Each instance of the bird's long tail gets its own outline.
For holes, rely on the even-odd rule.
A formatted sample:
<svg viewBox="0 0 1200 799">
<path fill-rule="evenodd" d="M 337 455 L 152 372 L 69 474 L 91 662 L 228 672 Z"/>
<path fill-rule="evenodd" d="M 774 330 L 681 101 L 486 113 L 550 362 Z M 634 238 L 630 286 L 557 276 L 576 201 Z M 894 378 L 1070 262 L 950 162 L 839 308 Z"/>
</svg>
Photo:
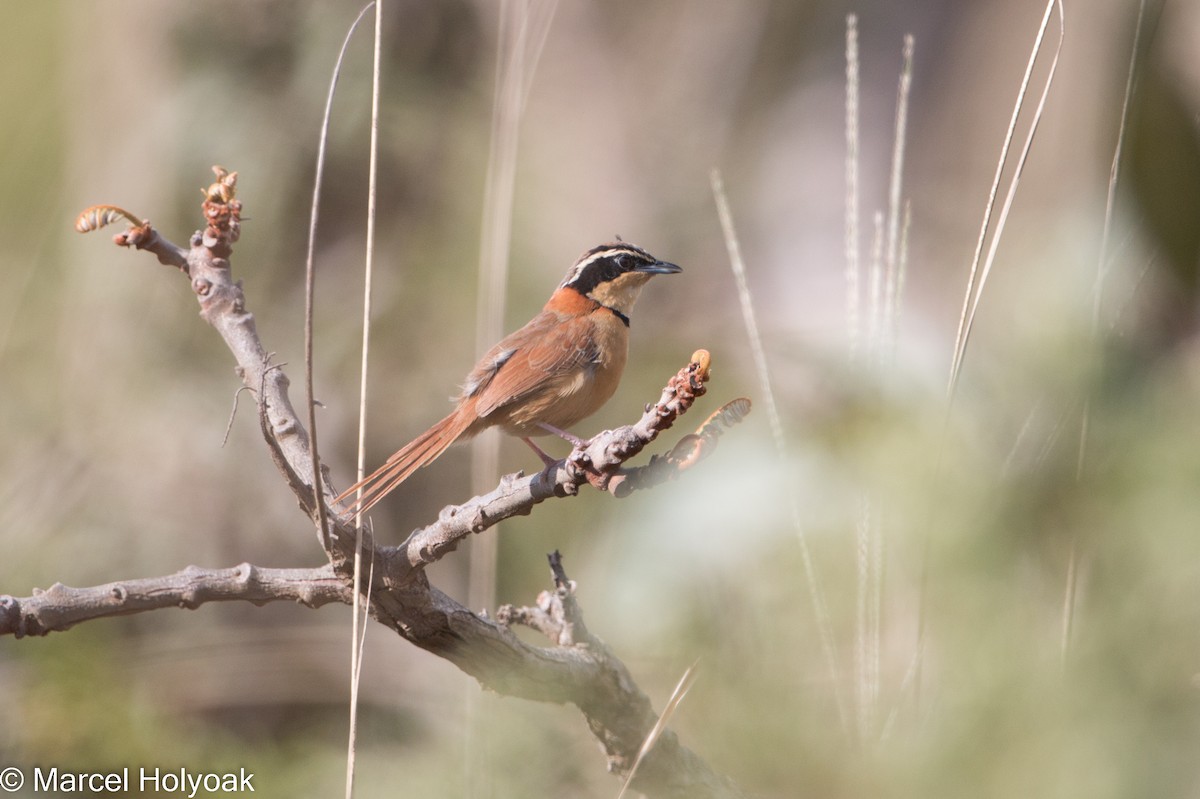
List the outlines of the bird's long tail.
<svg viewBox="0 0 1200 799">
<path fill-rule="evenodd" d="M 395 453 L 377 470 L 339 495 L 335 501 L 342 502 L 363 488 L 362 498 L 351 501 L 348 506 L 351 511 L 366 513 L 418 469 L 432 462 L 465 433 L 470 425 L 470 414 L 461 413 L 456 410 Z"/>
</svg>

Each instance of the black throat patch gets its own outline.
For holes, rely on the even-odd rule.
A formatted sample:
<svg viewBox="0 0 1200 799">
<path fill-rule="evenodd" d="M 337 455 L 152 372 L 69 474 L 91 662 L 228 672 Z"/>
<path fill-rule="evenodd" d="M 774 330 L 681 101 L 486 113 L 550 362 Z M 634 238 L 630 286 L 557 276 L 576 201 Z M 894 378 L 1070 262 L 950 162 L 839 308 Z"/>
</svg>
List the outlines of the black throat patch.
<svg viewBox="0 0 1200 799">
<path fill-rule="evenodd" d="M 627 328 L 630 327 L 630 318 L 625 314 L 615 308 L 601 304 L 601 307 L 613 313 Z"/>
</svg>

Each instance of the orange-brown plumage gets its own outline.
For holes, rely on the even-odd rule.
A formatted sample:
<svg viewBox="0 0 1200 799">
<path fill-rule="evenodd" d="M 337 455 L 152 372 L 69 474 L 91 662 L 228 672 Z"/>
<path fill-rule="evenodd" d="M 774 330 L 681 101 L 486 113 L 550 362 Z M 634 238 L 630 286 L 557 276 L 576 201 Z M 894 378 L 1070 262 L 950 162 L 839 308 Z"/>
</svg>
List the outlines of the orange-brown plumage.
<svg viewBox="0 0 1200 799">
<path fill-rule="evenodd" d="M 643 285 L 654 275 L 681 272 L 678 266 L 660 261 L 639 248 L 620 242 L 595 247 L 582 255 L 538 315 L 490 349 L 467 376 L 453 412 L 391 456 L 383 466 L 336 498 L 341 501 L 362 489 L 364 494 L 350 506 L 365 513 L 418 469 L 432 462 L 457 440 L 471 437 L 493 425 L 522 438 L 541 454 L 528 438 L 550 432 L 560 433 L 598 410 L 615 392 L 627 359 L 629 314 Z"/>
</svg>

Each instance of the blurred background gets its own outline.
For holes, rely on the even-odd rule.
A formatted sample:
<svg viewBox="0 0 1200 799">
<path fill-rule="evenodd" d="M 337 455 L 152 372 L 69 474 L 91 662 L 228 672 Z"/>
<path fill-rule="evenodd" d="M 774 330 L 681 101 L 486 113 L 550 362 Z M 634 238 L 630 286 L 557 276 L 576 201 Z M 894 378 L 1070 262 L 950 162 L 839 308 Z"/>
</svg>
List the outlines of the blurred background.
<svg viewBox="0 0 1200 799">
<path fill-rule="evenodd" d="M 590 491 L 494 529 L 499 545 L 495 603 L 530 604 L 549 581 L 545 552 L 561 549 L 593 632 L 609 642 L 660 709 L 685 668 L 699 657 L 698 678 L 672 723 L 685 743 L 756 796 L 1200 796 L 1200 422 L 1200 371 L 1195 334 L 1200 207 L 1200 5 L 1147 2 L 1111 225 L 1105 226 L 1107 194 L 1139 8 L 1135 0 L 1068 2 L 1061 62 L 980 309 L 951 408 L 946 387 L 967 277 L 1000 147 L 1043 11 L 1042 2 L 811 2 L 776 0 L 508 4 L 388 0 L 386 16 L 369 464 L 375 464 L 440 417 L 476 356 L 477 279 L 499 54 L 522 13 L 546 38 L 529 78 L 516 153 L 505 330 L 533 315 L 579 253 L 618 234 L 686 270 L 648 286 L 633 321 L 630 365 L 618 394 L 579 434 L 631 421 L 698 346 L 713 351 L 714 379 L 683 431 L 734 396 L 752 396 L 756 412 L 683 480 L 620 502 Z M 246 220 L 233 260 L 264 342 L 302 386 L 303 257 L 320 116 L 336 51 L 359 6 L 311 2 L 44 2 L 10 7 L 0 34 L 4 203 L 0 256 L 0 592 L 21 596 L 59 581 L 78 587 L 208 565 L 315 566 L 324 560 L 311 528 L 271 464 L 246 401 L 221 446 L 239 380 L 179 274 L 71 228 L 75 214 L 93 203 L 118 203 L 185 244 L 213 163 L 238 170 Z M 337 795 L 344 779 L 350 609 L 229 604 L 100 621 L 40 640 L 0 640 L 0 764 L 85 770 L 148 766 L 254 771 L 260 796 Z M 375 626 L 368 630 L 363 683 L 358 796 L 613 797 L 619 788 L 576 710 L 487 695 L 453 667 Z M 370 106 L 368 25 L 351 47 L 335 108 L 318 251 L 316 378 L 322 451 L 341 487 L 352 483 Z M 904 275 L 890 332 L 870 337 L 872 215 L 886 209 L 903 35 L 916 37 L 902 195 L 910 210 Z M 392 544 L 468 495 L 471 448 L 460 446 L 412 479 L 375 514 L 377 537 Z M 846 14 L 857 13 L 861 80 L 859 320 L 848 320 L 845 242 Z M 779 459 L 709 184 L 720 168 L 741 244 L 784 434 Z M 468 599 L 466 550 L 437 565 L 432 580 L 462 602 Z M 521 443 L 503 441 L 501 471 L 537 468 Z M 1044 57 L 1033 70 L 1034 100 L 1049 68 Z"/>
</svg>

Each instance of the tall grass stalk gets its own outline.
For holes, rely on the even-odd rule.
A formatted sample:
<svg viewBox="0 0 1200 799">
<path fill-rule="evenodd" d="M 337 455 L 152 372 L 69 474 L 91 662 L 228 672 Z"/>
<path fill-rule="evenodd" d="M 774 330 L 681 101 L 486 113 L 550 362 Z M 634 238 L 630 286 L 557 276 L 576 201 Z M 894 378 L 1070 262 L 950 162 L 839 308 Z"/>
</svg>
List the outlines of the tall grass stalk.
<svg viewBox="0 0 1200 799">
<path fill-rule="evenodd" d="M 873 737 L 879 685 L 879 586 L 882 561 L 879 555 L 882 549 L 871 497 L 865 492 L 859 501 L 856 528 L 856 639 L 855 652 L 857 737 L 860 743 L 865 744 Z"/>
<path fill-rule="evenodd" d="M 845 206 L 845 232 L 844 241 L 846 296 L 846 317 L 849 359 L 851 363 L 855 363 L 860 335 L 860 289 L 859 222 L 859 154 L 860 138 L 859 123 L 860 71 L 857 20 L 856 14 L 849 14 L 846 19 L 846 53 L 845 139 L 846 143 L 845 178 L 846 185 Z"/>
<path fill-rule="evenodd" d="M 1108 269 L 1109 251 L 1117 187 L 1132 94 L 1135 83 L 1136 67 L 1145 13 L 1145 0 L 1140 0 L 1127 72 L 1117 137 L 1110 169 L 1101 239 L 1093 292 L 1091 335 L 1094 345 L 1098 344 L 1103 292 L 1103 288 Z M 1061 656 L 1064 667 L 1067 661 L 1074 623 L 1077 590 L 1078 554 L 1078 540 L 1073 536 L 1070 546 L 1065 582 L 1061 642 Z M 1081 480 L 1084 468 L 1091 416 L 1090 397 L 1085 399 L 1081 420 L 1076 471 L 1076 481 Z"/>
<path fill-rule="evenodd" d="M 315 248 L 320 208 L 320 200 L 333 100 L 348 46 L 359 24 L 373 6 L 376 11 L 376 20 L 373 81 L 373 111 L 371 127 L 371 156 L 369 185 L 363 321 L 363 347 L 360 384 L 358 475 L 360 480 L 364 473 L 365 457 L 365 407 L 375 212 L 376 147 L 378 128 L 378 114 L 380 41 L 379 30 L 381 7 L 378 2 L 370 2 L 362 9 L 348 30 L 338 54 L 331 78 L 319 135 L 306 255 L 305 304 L 305 326 L 304 330 L 306 403 L 313 467 L 313 487 L 319 533 L 324 541 L 328 533 L 318 452 L 313 379 L 313 318 L 315 298 Z M 356 754 L 357 711 L 367 610 L 361 605 L 361 576 L 362 542 L 359 535 L 356 539 L 351 647 L 351 677 L 345 791 L 346 798 L 351 799 L 353 794 Z M 356 527 L 363 523 L 359 516 Z"/>
<path fill-rule="evenodd" d="M 900 299 L 898 291 L 900 264 L 900 241 L 902 234 L 903 210 L 902 196 L 909 102 L 911 90 L 915 41 L 911 34 L 904 37 L 902 52 L 902 64 L 899 78 L 887 207 L 887 231 L 881 328 L 883 332 L 883 343 L 876 357 L 881 358 L 890 350 L 895 337 L 895 325 Z"/>
<path fill-rule="evenodd" d="M 908 269 L 909 240 L 912 224 L 912 209 L 911 200 L 905 199 L 901 224 L 899 250 L 897 261 L 893 297 L 891 305 L 891 326 L 889 332 L 889 348 L 894 348 L 898 334 Z"/>
<path fill-rule="evenodd" d="M 678 682 L 671 696 L 639 749 L 638 753 L 616 799 L 624 799 L 642 761 L 658 740 L 694 682 L 696 677 L 697 660 L 688 667 Z"/>
<path fill-rule="evenodd" d="M 936 458 L 935 474 L 942 474 L 944 450 L 963 362 L 974 320 L 1020 180 L 1042 116 L 1049 91 L 1053 84 L 1065 36 L 1065 12 L 1061 0 L 1047 0 L 1045 11 L 1037 32 L 1003 141 L 994 178 L 990 187 L 972 260 L 956 335 L 946 391 L 945 423 Z M 1013 139 L 1038 56 L 1042 53 L 1045 36 L 1055 9 L 1058 10 L 1059 32 L 1038 103 L 1035 109 L 994 229 L 992 219 L 1001 180 L 1007 165 Z M 914 674 L 911 684 L 915 703 L 919 708 L 923 659 L 926 648 L 930 536 L 926 533 L 919 581 L 916 642 L 914 652 Z M 987 255 L 983 256 L 985 241 L 988 245 Z"/>
<path fill-rule="evenodd" d="M 476 351 L 480 355 L 503 336 L 520 122 L 528 94 L 557 4 L 557 0 L 503 0 L 499 7 L 499 23 L 493 112 L 484 197 L 477 284 Z M 476 536 L 468 550 L 468 605 L 476 609 L 494 605 L 499 536 Z M 490 792 L 483 782 L 488 772 L 478 690 L 471 686 L 466 695 L 466 744 L 467 796 L 484 795 Z M 489 489 L 499 469 L 499 437 L 492 435 L 478 437 L 472 441 L 472 491 L 477 494 Z"/>
<path fill-rule="evenodd" d="M 870 492 L 864 489 L 859 500 L 855 528 L 856 586 L 856 620 L 855 653 L 857 738 L 864 745 L 873 735 L 876 706 L 873 697 L 878 695 L 878 643 L 880 631 L 876 623 L 880 615 L 881 589 L 877 575 L 876 564 L 881 562 L 877 555 L 881 545 L 878 534 L 878 522 Z M 885 226 L 883 212 L 873 214 L 873 233 L 869 265 L 866 363 L 871 366 L 878 365 L 883 314 L 881 307 L 884 265 L 883 251 Z"/>
<path fill-rule="evenodd" d="M 504 0 L 500 5 L 498 48 L 490 145 L 485 186 L 478 272 L 476 320 L 476 352 L 480 355 L 503 336 L 520 122 L 531 83 L 557 4 L 557 0 Z M 468 604 L 476 609 L 494 603 L 497 535 L 476 537 L 470 546 Z M 499 461 L 499 438 L 492 435 L 478 437 L 472 441 L 472 487 L 474 494 L 486 490 L 495 479 Z"/>
<path fill-rule="evenodd" d="M 1061 0 L 1048 0 L 1042 21 L 1039 27 L 1002 145 L 995 175 L 991 185 L 970 270 L 957 332 L 947 387 L 948 413 L 953 402 L 976 312 L 995 258 L 996 251 L 1032 145 L 1057 68 L 1065 35 L 1065 14 Z M 1058 8 L 1059 33 L 1043 88 L 1005 196 L 1001 211 L 989 241 L 988 234 L 992 227 L 992 219 L 996 198 L 1008 158 L 1020 113 L 1023 109 L 1035 62 L 1041 53 L 1046 33 L 1055 8 Z M 983 258 L 984 242 L 989 242 L 987 254 Z"/>
<path fill-rule="evenodd" d="M 372 289 L 375 237 L 377 214 L 379 116 L 381 78 L 382 0 L 375 0 L 375 16 L 372 69 L 372 105 L 370 130 L 367 229 L 364 275 L 364 336 L 361 396 L 364 403 L 361 407 L 358 455 L 358 471 L 360 481 L 365 464 L 365 407 L 370 308 Z M 360 514 L 356 528 L 353 591 L 351 661 L 351 716 L 349 726 L 345 798 L 352 799 L 356 769 L 358 705 L 368 609 L 362 602 L 363 545 Z M 374 563 L 372 558 L 371 571 L 373 576 Z"/>
<path fill-rule="evenodd" d="M 366 395 L 368 371 L 369 341 L 377 205 L 379 114 L 381 76 L 382 0 L 374 0 L 375 16 L 372 73 L 372 105 L 370 131 L 366 247 L 364 273 L 363 338 L 357 464 L 358 480 L 363 478 L 365 470 Z M 349 799 L 353 797 L 357 747 L 357 714 L 368 609 L 362 605 L 362 519 L 360 513 L 356 521 L 356 541 L 354 561 L 354 584 L 352 617 L 351 668 L 351 713 L 349 727 L 345 797 Z"/>
<path fill-rule="evenodd" d="M 736 283 L 743 316 L 775 446 L 781 469 L 786 472 L 788 465 L 786 441 L 771 381 L 761 337 L 746 276 L 746 271 L 721 175 L 719 169 L 713 169 L 710 176 L 714 196 L 731 267 Z M 849 734 L 850 728 L 836 651 L 830 615 L 819 578 L 808 543 L 796 498 L 796 493 L 788 490 L 787 495 L 791 520 L 798 542 L 822 647 L 829 672 L 836 704 L 844 733 Z"/>
<path fill-rule="evenodd" d="M 881 370 L 894 351 L 902 293 L 903 271 L 907 258 L 907 238 L 911 215 L 910 205 L 902 202 L 903 168 L 905 156 L 908 112 L 913 70 L 914 38 L 907 34 L 903 41 L 889 182 L 887 214 L 876 212 L 870 260 L 868 298 L 868 363 Z M 856 525 L 856 560 L 857 598 L 855 659 L 858 737 L 863 744 L 875 737 L 875 722 L 880 694 L 884 545 L 878 502 L 865 490 L 860 500 Z M 847 291 L 857 293 L 857 263 L 851 268 L 850 257 L 857 259 L 857 244 L 847 248 Z M 847 147 L 847 195 L 858 190 L 848 182 L 857 178 L 857 148 Z M 857 209 L 847 202 L 845 239 L 857 238 Z M 851 60 L 850 43 L 856 36 L 854 18 L 847 19 L 847 60 Z M 847 140 L 851 140 L 851 131 L 847 129 Z M 848 128 L 852 117 L 847 113 Z M 861 335 L 856 331 L 853 341 Z"/>
</svg>

